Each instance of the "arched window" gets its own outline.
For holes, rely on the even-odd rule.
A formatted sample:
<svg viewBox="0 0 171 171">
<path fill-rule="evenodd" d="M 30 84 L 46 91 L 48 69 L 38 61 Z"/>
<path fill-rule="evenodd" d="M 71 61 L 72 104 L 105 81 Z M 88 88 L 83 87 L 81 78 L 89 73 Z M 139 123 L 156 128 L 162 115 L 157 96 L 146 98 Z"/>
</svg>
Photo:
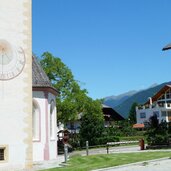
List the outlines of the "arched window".
<svg viewBox="0 0 171 171">
<path fill-rule="evenodd" d="M 50 104 L 50 139 L 54 139 L 55 137 L 55 102 L 52 100 Z"/>
<path fill-rule="evenodd" d="M 32 115 L 32 132 L 33 140 L 39 140 L 40 138 L 39 133 L 40 131 L 39 126 L 40 122 L 39 109 L 38 105 L 34 100 L 33 102 L 33 106 L 32 110 L 33 108 Z"/>
</svg>

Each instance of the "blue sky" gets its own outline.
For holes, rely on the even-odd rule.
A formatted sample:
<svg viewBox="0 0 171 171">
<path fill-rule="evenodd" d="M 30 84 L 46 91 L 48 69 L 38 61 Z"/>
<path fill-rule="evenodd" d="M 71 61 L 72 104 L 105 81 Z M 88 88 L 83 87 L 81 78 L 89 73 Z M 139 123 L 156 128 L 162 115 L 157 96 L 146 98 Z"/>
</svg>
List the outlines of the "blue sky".
<svg viewBox="0 0 171 171">
<path fill-rule="evenodd" d="M 160 50 L 167 44 L 171 42 L 171 0 L 33 0 L 33 52 L 39 57 L 43 52 L 48 51 L 52 53 L 55 57 L 60 57 L 65 64 L 72 70 L 76 80 L 80 80 L 82 88 L 86 88 L 89 92 L 89 96 L 95 99 L 113 95 L 117 95 L 132 90 L 137 90 L 146 88 L 155 83 L 161 83 L 171 81 L 171 50 L 164 52 Z"/>
</svg>

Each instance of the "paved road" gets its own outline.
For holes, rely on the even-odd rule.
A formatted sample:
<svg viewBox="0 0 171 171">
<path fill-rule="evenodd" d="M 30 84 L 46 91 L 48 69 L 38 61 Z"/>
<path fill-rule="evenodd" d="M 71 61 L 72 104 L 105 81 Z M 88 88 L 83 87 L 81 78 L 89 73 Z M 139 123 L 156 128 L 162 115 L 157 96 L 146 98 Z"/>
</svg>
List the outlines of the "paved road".
<svg viewBox="0 0 171 171">
<path fill-rule="evenodd" d="M 137 145 L 133 145 L 131 146 L 121 146 L 113 147 L 109 147 L 109 153 L 118 153 L 133 152 L 141 152 L 140 149 L 141 148 Z M 90 149 L 89 151 L 89 155 L 100 154 L 106 154 L 107 152 L 106 148 L 100 148 L 96 149 Z M 84 156 L 85 154 L 86 156 L 86 150 L 81 150 L 83 151 L 74 151 L 74 152 L 69 155 L 72 155 L 79 154 Z"/>
<path fill-rule="evenodd" d="M 143 162 L 136 164 L 131 164 L 123 166 L 121 166 L 110 168 L 95 170 L 98 171 L 171 171 L 171 159 L 163 159 L 165 160 L 160 160 Z"/>
</svg>

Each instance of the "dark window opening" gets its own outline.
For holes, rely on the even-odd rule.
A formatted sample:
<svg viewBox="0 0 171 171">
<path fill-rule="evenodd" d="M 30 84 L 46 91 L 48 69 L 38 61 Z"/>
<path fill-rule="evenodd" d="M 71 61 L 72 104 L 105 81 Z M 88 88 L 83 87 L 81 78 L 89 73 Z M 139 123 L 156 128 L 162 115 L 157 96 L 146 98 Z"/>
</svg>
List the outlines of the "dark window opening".
<svg viewBox="0 0 171 171">
<path fill-rule="evenodd" d="M 4 154 L 5 150 L 6 149 L 2 148 L 0 150 L 0 161 L 5 160 Z"/>
</svg>

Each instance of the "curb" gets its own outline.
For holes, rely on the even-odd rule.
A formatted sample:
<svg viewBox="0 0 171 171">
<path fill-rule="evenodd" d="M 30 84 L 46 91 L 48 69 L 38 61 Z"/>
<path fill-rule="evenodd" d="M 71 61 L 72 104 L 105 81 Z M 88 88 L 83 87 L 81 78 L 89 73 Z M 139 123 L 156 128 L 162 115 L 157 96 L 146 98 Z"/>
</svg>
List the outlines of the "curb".
<svg viewBox="0 0 171 171">
<path fill-rule="evenodd" d="M 151 162 L 152 163 L 153 162 L 166 160 L 171 158 L 167 157 L 165 157 L 163 158 L 151 160 L 147 160 L 134 163 L 127 164 L 123 165 L 110 167 L 98 169 L 92 170 L 93 171 L 106 171 L 110 169 L 114 169 L 123 168 L 136 165 L 143 164 L 145 162 Z"/>
</svg>

